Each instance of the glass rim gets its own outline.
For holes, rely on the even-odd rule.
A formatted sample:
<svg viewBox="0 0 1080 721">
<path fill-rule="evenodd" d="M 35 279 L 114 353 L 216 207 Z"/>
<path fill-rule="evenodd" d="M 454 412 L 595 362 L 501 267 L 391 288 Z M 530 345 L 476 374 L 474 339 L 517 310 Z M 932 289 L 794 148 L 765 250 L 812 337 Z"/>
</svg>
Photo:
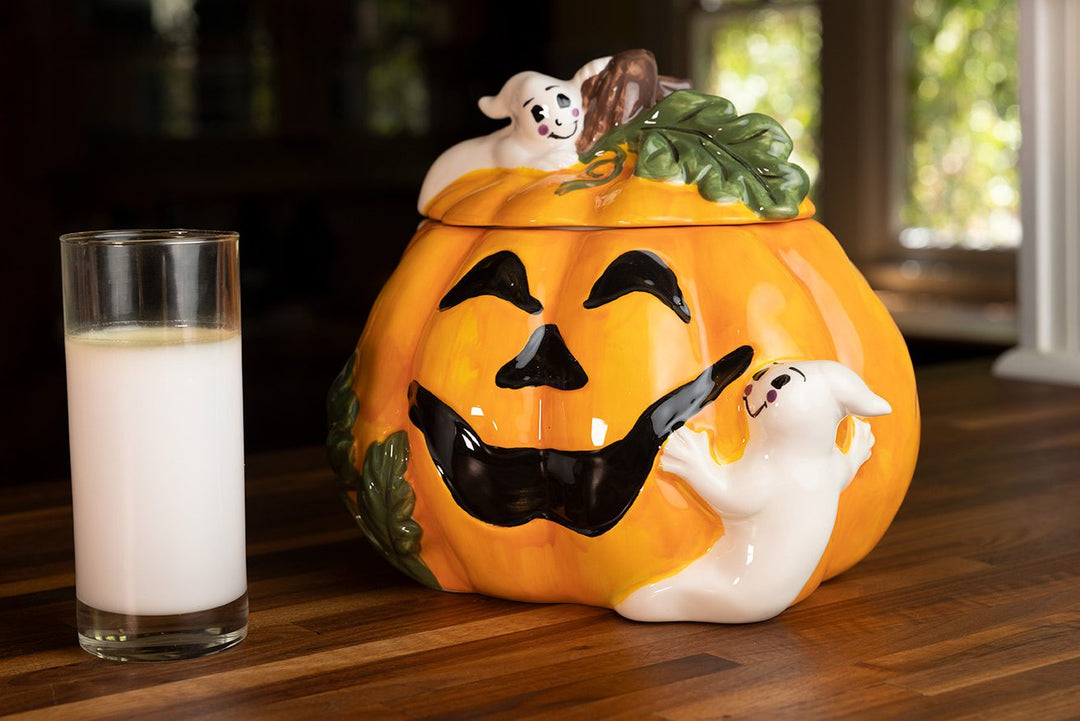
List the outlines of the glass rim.
<svg viewBox="0 0 1080 721">
<path fill-rule="evenodd" d="M 111 245 L 116 246 L 142 244 L 189 244 L 222 243 L 239 240 L 239 233 L 235 231 L 203 230 L 180 228 L 176 229 L 136 229 L 84 231 L 64 234 L 60 236 L 60 243 L 82 245 Z"/>
</svg>

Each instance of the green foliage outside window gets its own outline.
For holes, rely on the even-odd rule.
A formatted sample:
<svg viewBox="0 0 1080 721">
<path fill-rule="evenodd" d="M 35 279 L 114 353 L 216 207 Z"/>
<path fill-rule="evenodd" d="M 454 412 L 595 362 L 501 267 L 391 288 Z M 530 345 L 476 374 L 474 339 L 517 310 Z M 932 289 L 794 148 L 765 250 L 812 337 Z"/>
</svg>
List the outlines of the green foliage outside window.
<svg viewBox="0 0 1080 721">
<path fill-rule="evenodd" d="M 908 78 L 908 123 L 907 192 L 901 212 L 901 242 L 908 247 L 954 247 L 979 249 L 1015 247 L 1020 241 L 1018 151 L 1020 140 L 1017 46 L 1017 9 L 1015 0 L 914 0 L 909 15 L 908 33 L 911 55 Z"/>
</svg>

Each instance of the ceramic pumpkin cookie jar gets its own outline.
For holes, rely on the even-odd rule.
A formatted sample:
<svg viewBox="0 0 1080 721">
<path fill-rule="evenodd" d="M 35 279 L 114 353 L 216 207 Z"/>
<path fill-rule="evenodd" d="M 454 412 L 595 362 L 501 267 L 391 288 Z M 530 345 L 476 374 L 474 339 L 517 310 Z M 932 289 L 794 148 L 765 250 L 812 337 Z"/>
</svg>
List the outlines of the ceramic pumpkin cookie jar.
<svg viewBox="0 0 1080 721">
<path fill-rule="evenodd" d="M 569 81 L 523 72 L 479 104 L 485 115 L 510 118 L 506 128 L 451 148 L 435 163 L 420 193 L 424 221 L 377 300 L 355 352 L 329 392 L 330 453 L 343 494 L 368 539 L 399 569 L 429 587 L 537 602 L 572 602 L 609 607 L 632 619 L 749 622 L 774 616 L 865 556 L 885 532 L 908 487 L 917 454 L 920 412 L 907 348 L 891 318 L 830 233 L 813 219 L 805 172 L 788 161 L 791 140 L 770 117 L 738 114 L 730 103 L 657 75 L 651 54 L 634 51 L 591 62 Z"/>
</svg>

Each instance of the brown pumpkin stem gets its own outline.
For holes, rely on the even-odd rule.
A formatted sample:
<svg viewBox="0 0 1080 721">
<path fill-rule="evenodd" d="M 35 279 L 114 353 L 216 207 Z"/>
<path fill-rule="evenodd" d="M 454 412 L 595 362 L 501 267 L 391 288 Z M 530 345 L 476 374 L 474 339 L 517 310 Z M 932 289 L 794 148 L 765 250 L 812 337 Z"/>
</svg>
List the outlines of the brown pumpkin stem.
<svg viewBox="0 0 1080 721">
<path fill-rule="evenodd" d="M 600 72 L 586 80 L 582 86 L 582 98 L 585 114 L 583 130 L 575 144 L 579 153 L 584 153 L 595 145 L 602 136 L 614 127 L 625 124 L 642 112 L 676 90 L 689 88 L 692 84 L 687 80 L 658 75 L 655 57 L 650 51 L 643 49 L 633 49 L 616 54 Z"/>
</svg>

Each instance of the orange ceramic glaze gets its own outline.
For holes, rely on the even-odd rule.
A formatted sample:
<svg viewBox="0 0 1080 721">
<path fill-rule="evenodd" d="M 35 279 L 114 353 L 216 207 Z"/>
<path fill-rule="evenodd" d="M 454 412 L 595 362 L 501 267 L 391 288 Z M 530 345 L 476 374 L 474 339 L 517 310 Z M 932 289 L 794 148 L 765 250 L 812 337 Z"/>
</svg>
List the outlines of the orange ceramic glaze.
<svg viewBox="0 0 1080 721">
<path fill-rule="evenodd" d="M 729 101 L 662 83 L 644 50 L 591 61 L 566 82 L 529 71 L 512 76 L 498 95 L 481 99 L 481 110 L 511 123 L 490 135 L 464 141 L 442 154 L 426 177 L 418 204 L 427 216 L 377 301 L 351 360 L 330 391 L 330 454 L 347 500 L 369 540 L 399 569 L 430 587 L 530 601 L 582 603 L 608 607 L 631 619 L 745 623 L 773 617 L 864 557 L 880 539 L 900 505 L 913 472 L 919 442 L 919 411 L 912 367 L 903 339 L 885 309 L 828 231 L 813 219 L 806 172 L 789 162 L 792 141 L 772 119 L 756 114 L 739 115 Z M 600 128 L 584 153 L 574 139 L 583 119 Z"/>
<path fill-rule="evenodd" d="M 686 422 L 691 429 L 709 431 L 717 461 L 737 460 L 747 439 L 747 417 L 741 394 L 753 370 L 776 359 L 836 359 L 851 369 L 892 406 L 892 413 L 869 420 L 876 442 L 871 456 L 842 495 L 832 539 L 800 598 L 868 553 L 887 528 L 904 495 L 914 467 L 918 443 L 918 409 L 913 373 L 903 339 L 879 301 L 828 231 L 812 219 L 747 224 L 734 212 L 721 224 L 661 228 L 674 206 L 684 202 L 686 212 L 723 217 L 732 210 L 686 193 L 686 188 L 633 178 L 626 183 L 639 188 L 630 217 L 633 228 L 519 228 L 459 227 L 429 220 L 421 227 L 376 303 L 358 347 L 352 385 L 360 404 L 352 432 L 358 469 L 368 447 L 401 430 L 407 433 L 410 457 L 405 479 L 416 495 L 412 517 L 423 531 L 418 555 L 442 588 L 531 601 L 569 601 L 612 607 L 634 589 L 674 573 L 704 553 L 724 533 L 720 518 L 678 477 L 660 470 L 657 459 L 625 515 L 607 531 L 591 536 L 542 518 L 511 526 L 496 525 L 463 511 L 429 454 L 424 435 L 410 419 L 410 384 L 419 383 L 470 424 L 483 442 L 497 447 L 593 451 L 626 436 L 646 408 L 737 348 L 750 345 L 754 358 L 747 371 Z M 532 203 L 543 222 L 569 224 L 559 208 L 565 196 L 553 200 L 536 190 L 555 181 L 522 172 L 474 172 L 445 190 L 431 205 L 433 214 L 500 224 L 523 210 L 497 210 Z M 554 326 L 589 380 L 581 387 L 566 391 L 548 386 L 498 387 L 495 377 L 539 328 Z M 631 292 L 595 308 L 584 307 L 593 286 L 615 258 L 640 249 L 655 255 L 674 273 L 690 316 L 688 323 L 648 292 Z M 531 313 L 500 297 L 484 293 L 440 310 L 446 296 L 480 260 L 508 251 L 519 258 L 527 276 L 528 292 L 543 308 Z M 617 225 L 602 209 L 581 222 L 590 226 Z M 599 193 L 579 195 L 593 208 Z"/>
<path fill-rule="evenodd" d="M 580 164 L 564 170 L 545 172 L 524 168 L 503 168 L 475 170 L 461 177 L 436 196 L 424 210 L 427 216 L 449 225 L 524 227 L 576 226 L 619 227 L 737 224 L 761 223 L 762 219 L 740 202 L 713 203 L 703 201 L 696 187 L 640 178 L 633 174 L 634 163 L 632 156 L 616 179 L 601 185 L 563 193 L 556 192 L 563 184 L 584 176 L 585 166 Z M 813 203 L 807 198 L 801 202 L 797 218 L 813 217 Z"/>
</svg>

